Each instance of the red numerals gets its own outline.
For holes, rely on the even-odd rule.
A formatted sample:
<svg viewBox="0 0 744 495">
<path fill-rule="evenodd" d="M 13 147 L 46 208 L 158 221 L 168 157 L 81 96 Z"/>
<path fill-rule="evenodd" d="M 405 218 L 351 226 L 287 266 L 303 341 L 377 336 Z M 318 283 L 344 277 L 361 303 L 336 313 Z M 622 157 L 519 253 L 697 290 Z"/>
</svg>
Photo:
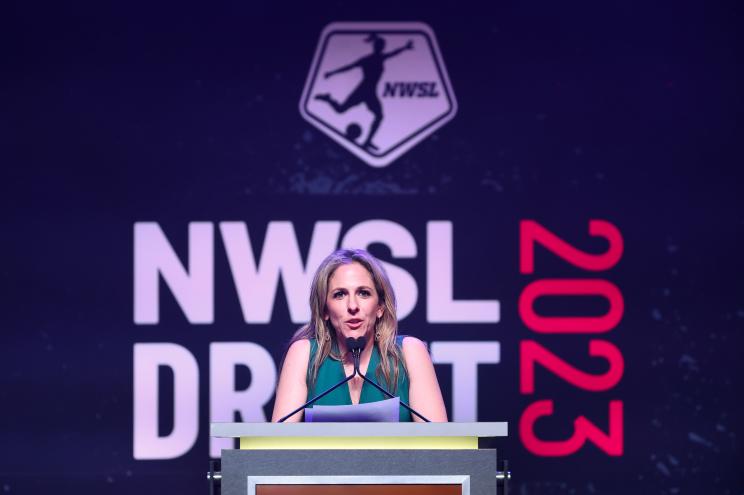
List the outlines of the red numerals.
<svg viewBox="0 0 744 495">
<path fill-rule="evenodd" d="M 623 452 L 623 402 L 618 400 L 612 400 L 609 404 L 609 433 L 604 432 L 583 416 L 580 416 L 574 420 L 574 432 L 568 440 L 548 441 L 539 439 L 534 433 L 534 424 L 539 419 L 553 414 L 553 400 L 539 400 L 529 405 L 520 418 L 519 428 L 521 440 L 526 448 L 534 454 L 542 456 L 568 456 L 578 451 L 588 441 L 592 443 L 607 454 L 613 456 L 621 456 Z"/>
<path fill-rule="evenodd" d="M 589 220 L 589 235 L 605 238 L 609 243 L 608 251 L 601 254 L 592 254 L 586 253 L 572 246 L 533 220 L 523 220 L 520 227 L 520 270 L 522 274 L 530 274 L 534 272 L 534 246 L 536 242 L 541 244 L 548 249 L 575 266 L 590 271 L 601 271 L 611 269 L 620 259 L 623 252 L 623 239 L 618 229 L 610 223 L 602 220 Z"/>
<path fill-rule="evenodd" d="M 589 345 L 589 355 L 593 357 L 602 357 L 609 363 L 608 371 L 599 375 L 595 375 L 578 370 L 535 341 L 529 340 L 523 340 L 520 347 L 520 391 L 524 394 L 534 394 L 534 364 L 538 363 L 569 383 L 580 389 L 597 392 L 611 389 L 619 382 L 622 377 L 624 369 L 624 361 L 622 355 L 616 346 L 608 341 L 600 340 L 590 340 Z"/>
<path fill-rule="evenodd" d="M 619 324 L 624 312 L 624 301 L 620 289 L 612 282 L 600 278 L 552 279 L 545 278 L 533 281 L 524 287 L 519 297 L 518 310 L 524 325 L 535 332 L 543 334 L 595 334 L 609 332 Z M 537 363 L 576 388 L 590 392 L 604 392 L 612 389 L 620 382 L 624 371 L 624 358 L 616 345 L 606 340 L 591 339 L 588 343 L 589 357 L 604 359 L 608 365 L 607 371 L 599 374 L 587 373 L 573 366 L 535 340 L 523 340 L 520 345 L 520 393 L 535 394 L 535 368 Z M 538 419 L 553 414 L 554 400 L 537 400 L 524 410 L 519 423 L 520 437 L 527 451 L 540 456 L 567 456 L 575 453 L 589 441 L 610 456 L 620 456 L 623 452 L 623 401 L 609 400 L 609 425 L 607 434 L 582 415 L 574 420 L 574 433 L 566 440 L 551 441 L 538 438 L 534 429 Z M 608 270 L 617 264 L 623 254 L 623 240 L 618 228 L 605 220 L 589 220 L 589 235 L 605 238 L 609 244 L 605 253 L 591 254 L 575 248 L 533 220 L 524 220 L 520 226 L 520 271 L 524 274 L 533 274 L 535 270 L 534 253 L 535 244 L 539 243 L 562 259 L 581 269 L 593 272 Z M 542 297 L 568 297 L 603 297 L 609 304 L 609 308 L 603 315 L 546 316 L 535 312 L 535 301 Z"/>
<path fill-rule="evenodd" d="M 522 292 L 519 299 L 519 312 L 524 324 L 534 331 L 542 333 L 600 333 L 609 331 L 617 325 L 622 317 L 624 310 L 624 302 L 621 292 L 613 283 L 599 279 L 543 279 L 530 283 Z M 609 309 L 607 313 L 598 317 L 579 316 L 567 317 L 547 317 L 538 315 L 534 310 L 534 302 L 538 297 L 557 296 L 602 296 L 609 302 Z"/>
</svg>

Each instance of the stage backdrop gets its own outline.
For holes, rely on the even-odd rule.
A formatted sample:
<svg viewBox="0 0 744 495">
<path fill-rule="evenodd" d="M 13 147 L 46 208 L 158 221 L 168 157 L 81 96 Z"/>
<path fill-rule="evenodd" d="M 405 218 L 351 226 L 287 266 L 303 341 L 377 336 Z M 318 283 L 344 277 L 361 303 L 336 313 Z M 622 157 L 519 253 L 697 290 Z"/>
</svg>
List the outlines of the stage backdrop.
<svg viewBox="0 0 744 495">
<path fill-rule="evenodd" d="M 401 331 L 428 343 L 451 421 L 509 421 L 510 436 L 497 445 L 513 469 L 517 494 L 742 493 L 741 343 L 743 326 L 741 237 L 744 221 L 739 195 L 741 83 L 733 9 L 707 2 L 654 4 L 526 3 L 497 5 L 416 3 L 264 5 L 90 4 L 16 4 L 4 18 L 0 126 L 4 188 L 0 458 L 1 493 L 205 493 L 207 461 L 227 445 L 208 439 L 209 421 L 263 421 L 270 417 L 281 359 L 291 334 L 308 319 L 309 283 L 321 259 L 337 247 L 364 247 L 383 260 L 397 292 Z"/>
</svg>

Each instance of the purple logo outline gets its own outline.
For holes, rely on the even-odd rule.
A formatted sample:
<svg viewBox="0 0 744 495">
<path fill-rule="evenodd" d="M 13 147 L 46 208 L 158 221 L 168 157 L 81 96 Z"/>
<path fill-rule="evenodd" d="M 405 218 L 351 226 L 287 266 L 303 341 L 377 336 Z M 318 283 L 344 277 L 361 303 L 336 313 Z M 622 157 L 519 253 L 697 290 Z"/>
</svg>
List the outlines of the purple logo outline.
<svg viewBox="0 0 744 495">
<path fill-rule="evenodd" d="M 326 26 L 322 32 L 298 107 L 303 118 L 370 166 L 377 167 L 387 166 L 452 119 L 457 112 L 457 102 L 433 30 L 426 24 L 419 22 L 335 22 Z M 404 79 L 390 86 L 389 73 Z M 378 148 L 372 138 L 380 137 L 385 144 Z M 389 91 L 394 98 L 396 89 L 400 89 L 397 101 L 387 98 Z M 408 95 L 403 95 L 403 85 L 408 85 Z M 370 121 L 366 126 L 366 132 L 362 130 L 364 121 Z M 385 51 L 387 43 L 393 48 Z M 372 53 L 368 48 L 363 43 L 371 45 Z M 363 145 L 356 141 L 365 138 Z M 383 84 L 386 92 L 381 96 Z"/>
</svg>

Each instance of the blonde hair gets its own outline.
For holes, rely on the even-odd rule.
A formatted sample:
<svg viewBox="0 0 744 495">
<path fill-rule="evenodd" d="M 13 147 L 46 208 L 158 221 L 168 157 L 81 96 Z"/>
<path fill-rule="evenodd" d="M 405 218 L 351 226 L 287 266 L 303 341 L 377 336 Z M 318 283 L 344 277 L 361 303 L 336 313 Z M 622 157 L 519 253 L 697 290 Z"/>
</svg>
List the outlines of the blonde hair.
<svg viewBox="0 0 744 495">
<path fill-rule="evenodd" d="M 397 333 L 397 319 L 395 295 L 388 277 L 380 262 L 364 249 L 340 249 L 332 253 L 322 261 L 313 278 L 309 301 L 312 318 L 293 335 L 290 344 L 303 339 L 317 339 L 318 350 L 312 362 L 308 364 L 308 375 L 310 388 L 314 388 L 321 363 L 328 357 L 340 361 L 344 357 L 333 352 L 334 344 L 337 338 L 336 333 L 330 322 L 325 319 L 329 280 L 339 266 L 359 262 L 370 274 L 378 296 L 378 304 L 384 307 L 382 315 L 375 323 L 375 342 L 381 357 L 378 367 L 375 371 L 377 377 L 383 379 L 393 394 L 396 390 L 399 376 L 399 362 L 406 366 L 396 343 Z"/>
</svg>

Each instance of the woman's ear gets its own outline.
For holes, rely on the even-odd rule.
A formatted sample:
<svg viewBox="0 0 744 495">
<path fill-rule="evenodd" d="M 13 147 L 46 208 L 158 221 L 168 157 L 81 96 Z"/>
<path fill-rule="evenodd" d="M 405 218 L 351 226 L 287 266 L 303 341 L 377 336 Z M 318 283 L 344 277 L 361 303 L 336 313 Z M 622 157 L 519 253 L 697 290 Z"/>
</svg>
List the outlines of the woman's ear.
<svg viewBox="0 0 744 495">
<path fill-rule="evenodd" d="M 380 305 L 377 310 L 376 315 L 377 313 L 377 318 L 381 318 L 384 312 L 384 306 Z"/>
</svg>

